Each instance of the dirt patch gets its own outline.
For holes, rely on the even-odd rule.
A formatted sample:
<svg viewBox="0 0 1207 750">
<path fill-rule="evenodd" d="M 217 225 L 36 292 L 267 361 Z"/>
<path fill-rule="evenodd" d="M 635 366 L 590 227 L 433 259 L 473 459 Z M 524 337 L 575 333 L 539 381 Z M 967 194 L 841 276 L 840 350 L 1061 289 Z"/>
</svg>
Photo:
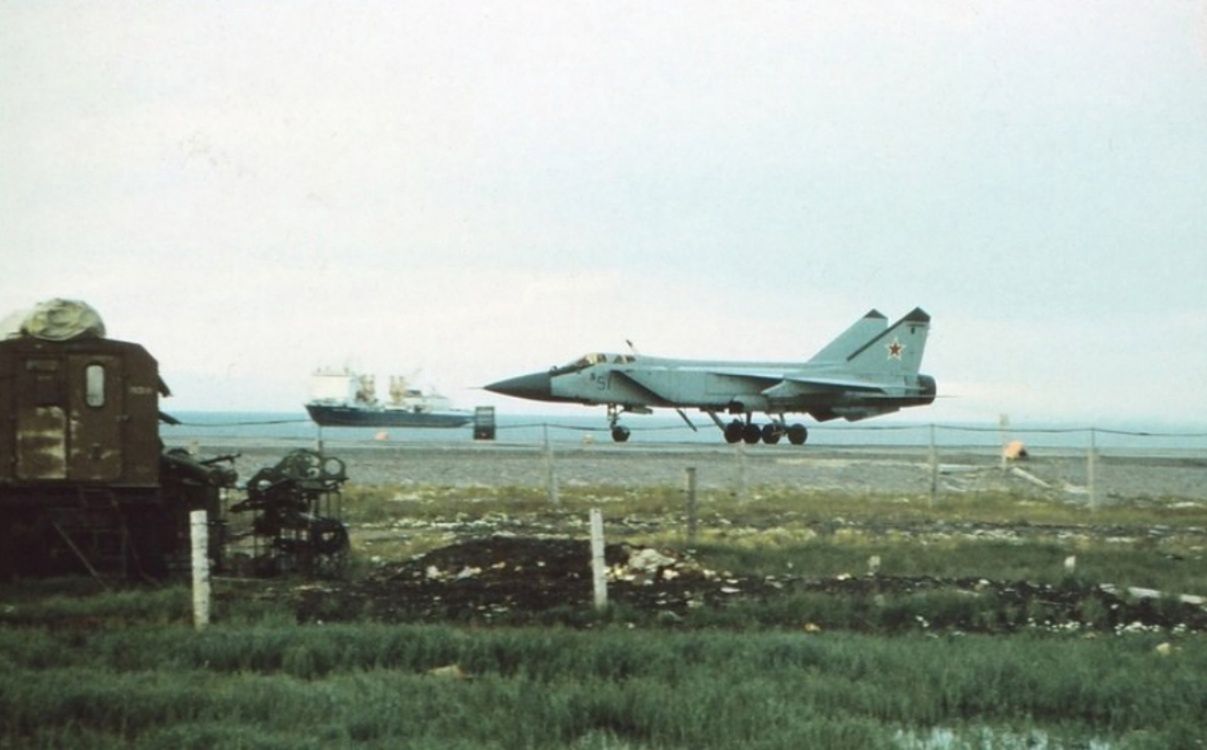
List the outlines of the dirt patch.
<svg viewBox="0 0 1207 750">
<path fill-rule="evenodd" d="M 972 632 L 1007 632 L 1026 629 L 1114 631 L 1172 630 L 1207 631 L 1207 610 L 1199 603 L 1112 590 L 1074 581 L 1058 586 L 1027 582 L 868 575 L 824 578 L 738 576 L 708 568 L 676 551 L 618 544 L 606 547 L 609 600 L 630 620 L 682 626 L 739 624 L 875 631 L 934 628 Z M 592 590 L 587 541 L 528 537 L 492 536 L 455 543 L 404 562 L 385 566 L 361 580 L 305 584 L 291 590 L 301 621 L 374 620 L 393 622 L 468 622 L 478 624 L 559 623 L 578 627 L 600 621 L 591 611 Z"/>
<path fill-rule="evenodd" d="M 344 619 L 498 621 L 504 622 L 561 621 L 572 624 L 582 619 L 593 603 L 589 545 L 585 540 L 492 536 L 437 549 L 403 563 L 385 566 L 361 581 L 301 588 L 298 609 L 301 619 L 337 618 Z M 648 548 L 613 543 L 605 547 L 605 561 L 609 569 L 609 601 L 639 612 L 679 614 L 708 605 L 719 605 L 738 596 L 769 596 L 782 584 L 755 579 L 724 576 L 687 559 Z"/>
</svg>

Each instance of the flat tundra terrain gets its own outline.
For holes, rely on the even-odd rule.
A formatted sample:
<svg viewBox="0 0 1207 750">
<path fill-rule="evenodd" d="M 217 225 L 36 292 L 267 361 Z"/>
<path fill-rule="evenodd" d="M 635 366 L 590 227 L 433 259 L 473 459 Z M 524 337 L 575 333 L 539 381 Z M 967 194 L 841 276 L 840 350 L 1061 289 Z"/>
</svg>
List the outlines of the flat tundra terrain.
<svg viewBox="0 0 1207 750">
<path fill-rule="evenodd" d="M 1098 455 L 1092 462 L 1070 450 L 1003 464 L 995 451 L 951 448 L 932 458 L 926 448 L 567 444 L 544 447 L 509 444 L 326 443 L 326 452 L 345 460 L 349 477 L 343 509 L 363 575 L 355 585 L 326 585 L 303 594 L 295 610 L 305 619 L 456 620 L 530 622 L 566 605 L 585 608 L 590 600 L 586 510 L 601 507 L 609 542 L 609 567 L 617 601 L 652 616 L 678 622 L 704 603 L 724 610 L 734 603 L 810 596 L 861 603 L 952 593 L 989 605 L 993 613 L 960 607 L 950 626 L 990 632 L 1031 627 L 1207 627 L 1202 605 L 1207 585 L 1200 573 L 1207 539 L 1207 460 L 1190 455 Z M 203 452 L 237 452 L 242 477 L 295 445 L 203 445 Z M 833 617 L 826 624 L 851 629 L 897 628 L 880 616 Z M 688 469 L 696 471 L 697 503 L 689 515 L 686 489 Z M 1172 595 L 1190 598 L 1162 611 L 1151 604 Z"/>
<path fill-rule="evenodd" d="M 552 466 L 561 485 L 661 486 L 682 484 L 687 467 L 695 467 L 701 489 L 736 489 L 765 486 L 853 493 L 930 493 L 933 479 L 940 493 L 1009 491 L 1075 500 L 1087 496 L 1092 472 L 1097 499 L 1177 498 L 1207 500 L 1207 452 L 1181 451 L 1127 452 L 1101 451 L 1091 463 L 1085 452 L 1066 448 L 1033 449 L 1029 458 L 1008 463 L 1004 471 L 997 451 L 989 448 L 941 448 L 932 462 L 928 447 L 865 447 L 668 444 L 553 443 Z M 323 450 L 346 461 L 350 482 L 365 485 L 424 485 L 506 487 L 545 487 L 551 459 L 543 446 L 501 443 L 373 443 L 326 440 Z M 237 465 L 244 478 L 292 448 L 315 448 L 313 441 L 220 438 L 190 446 L 206 454 L 241 452 Z"/>
<path fill-rule="evenodd" d="M 544 447 L 510 443 L 329 442 L 324 453 L 345 460 L 349 480 L 331 507 L 350 530 L 351 550 L 314 576 L 240 576 L 265 567 L 246 537 L 214 580 L 213 625 L 195 632 L 185 585 L 102 587 L 90 578 L 0 584 L 0 747 L 371 747 L 623 750 L 707 748 L 1202 748 L 1207 728 L 1207 457 L 1189 452 L 1085 452 L 1033 449 L 1030 458 L 1003 466 L 996 450 L 862 447 L 567 443 Z M 233 452 L 242 482 L 310 441 L 222 439 L 188 446 L 204 456 Z M 603 518 L 608 606 L 595 608 L 588 514 L 598 507 Z M 251 519 L 237 513 L 230 530 L 248 531 Z M 694 504 L 685 486 L 689 467 L 697 478 Z"/>
</svg>

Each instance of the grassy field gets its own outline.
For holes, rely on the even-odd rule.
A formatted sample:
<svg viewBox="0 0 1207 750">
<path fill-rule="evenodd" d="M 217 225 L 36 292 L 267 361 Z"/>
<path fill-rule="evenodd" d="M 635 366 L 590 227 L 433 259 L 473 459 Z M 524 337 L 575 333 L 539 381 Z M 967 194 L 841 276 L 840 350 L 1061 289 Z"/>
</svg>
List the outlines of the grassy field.
<svg viewBox="0 0 1207 750">
<path fill-rule="evenodd" d="M 105 592 L 88 579 L 0 585 L 0 747 L 224 747 L 599 748 L 1022 748 L 1026 747 L 1193 748 L 1207 744 L 1207 635 L 1198 632 L 1030 631 L 980 636 L 942 625 L 944 612 L 969 605 L 967 597 L 922 595 L 892 617 L 926 619 L 930 626 L 862 633 L 843 629 L 843 617 L 862 616 L 840 597 L 792 598 L 699 612 L 690 627 L 670 627 L 617 612 L 582 619 L 586 627 L 511 627 L 369 622 L 298 624 L 289 599 L 259 596 L 255 586 L 219 580 L 216 623 L 199 634 L 190 627 L 189 592 L 181 587 L 134 587 Z M 755 491 L 743 502 L 722 493 L 702 498 L 697 560 L 739 575 L 862 574 L 869 555 L 881 555 L 886 574 L 1061 581 L 1069 576 L 1062 561 L 1077 555 L 1076 580 L 1088 586 L 1101 581 L 1207 594 L 1202 529 L 1207 523 L 1204 507 L 1147 501 L 1097 510 L 1002 495 L 947 502 L 931 508 L 925 498 L 829 496 Z M 611 539 L 683 547 L 682 493 L 673 488 L 640 492 L 602 487 L 563 488 L 559 509 L 532 490 L 364 487 L 350 489 L 343 505 L 358 545 L 350 575 L 364 575 L 380 563 L 491 530 L 583 537 L 586 508 L 604 507 Z"/>
<path fill-rule="evenodd" d="M 1065 558 L 1077 556 L 1077 577 L 1086 582 L 1105 582 L 1207 596 L 1207 502 L 1193 504 L 1147 500 L 1119 502 L 1091 511 L 1081 505 L 1002 493 L 952 497 L 932 506 L 928 498 L 897 495 L 852 496 L 755 487 L 743 501 L 726 492 L 702 493 L 699 503 L 699 531 L 694 549 L 702 560 L 715 567 L 752 573 L 827 576 L 865 572 L 869 556 L 878 555 L 883 574 L 1022 579 L 1051 584 L 1066 579 Z M 400 559 L 447 543 L 458 535 L 492 532 L 585 535 L 588 508 L 602 508 L 609 539 L 658 546 L 685 547 L 686 515 L 683 492 L 677 488 L 568 487 L 559 491 L 560 505 L 552 508 L 544 490 L 447 487 L 361 487 L 346 492 L 343 507 L 348 522 L 362 532 L 358 559 Z"/>
<path fill-rule="evenodd" d="M 226 621 L 197 634 L 187 625 L 188 593 L 180 588 L 50 596 L 47 587 L 11 592 L 0 637 L 0 743 L 7 746 L 272 747 L 579 747 L 589 748 L 788 747 L 894 747 L 944 728 L 970 744 L 990 735 L 1004 748 L 1042 731 L 1049 741 L 1081 746 L 1091 738 L 1127 747 L 1197 747 L 1203 736 L 1207 697 L 1207 643 L 1201 636 L 1176 638 L 1168 655 L 1156 650 L 1168 635 L 1106 637 L 869 636 L 770 630 L 669 632 L 611 626 L 597 631 L 363 624 L 297 627 L 285 611 L 252 607 L 228 614 Z"/>
</svg>

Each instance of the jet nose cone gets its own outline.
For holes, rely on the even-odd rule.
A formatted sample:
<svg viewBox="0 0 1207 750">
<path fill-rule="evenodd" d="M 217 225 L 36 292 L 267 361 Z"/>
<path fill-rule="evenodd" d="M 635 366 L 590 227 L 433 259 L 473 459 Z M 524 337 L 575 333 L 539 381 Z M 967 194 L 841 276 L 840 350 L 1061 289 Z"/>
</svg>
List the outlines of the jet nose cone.
<svg viewBox="0 0 1207 750">
<path fill-rule="evenodd" d="M 549 372 L 539 372 L 506 379 L 485 386 L 486 390 L 515 397 L 539 400 L 552 400 L 551 385 L 551 376 Z"/>
</svg>

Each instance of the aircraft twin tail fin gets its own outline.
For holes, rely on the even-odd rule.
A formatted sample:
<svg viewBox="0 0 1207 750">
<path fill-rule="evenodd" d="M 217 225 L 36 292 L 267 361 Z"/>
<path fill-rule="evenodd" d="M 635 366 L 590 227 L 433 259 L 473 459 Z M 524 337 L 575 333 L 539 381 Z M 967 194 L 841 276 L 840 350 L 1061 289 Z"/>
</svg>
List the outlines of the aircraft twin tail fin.
<svg viewBox="0 0 1207 750">
<path fill-rule="evenodd" d="M 920 368 L 929 328 L 930 316 L 920 308 L 916 308 L 905 316 L 849 353 L 845 358 L 846 364 L 857 372 L 882 375 L 917 374 Z"/>
<path fill-rule="evenodd" d="M 887 326 L 887 318 L 877 310 L 873 309 L 862 318 L 857 321 L 808 360 L 808 364 L 842 364 L 850 354 L 874 337 L 884 332 Z"/>
</svg>

